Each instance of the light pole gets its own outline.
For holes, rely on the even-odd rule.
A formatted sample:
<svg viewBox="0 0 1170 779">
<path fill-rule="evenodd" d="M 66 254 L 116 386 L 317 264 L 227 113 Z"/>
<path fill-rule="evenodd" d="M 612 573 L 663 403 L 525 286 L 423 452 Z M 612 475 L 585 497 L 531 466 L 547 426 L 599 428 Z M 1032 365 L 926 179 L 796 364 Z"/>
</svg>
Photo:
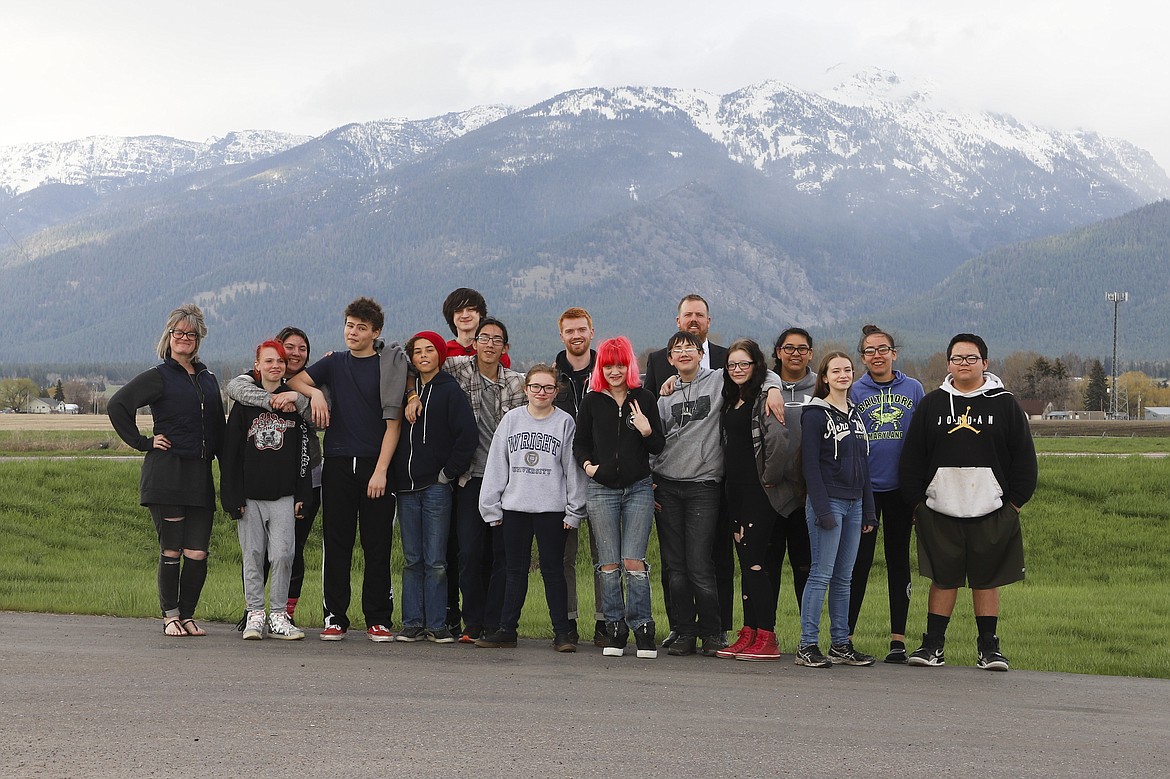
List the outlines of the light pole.
<svg viewBox="0 0 1170 779">
<path fill-rule="evenodd" d="M 1113 326 L 1113 348 L 1112 352 L 1111 377 L 1110 418 L 1115 420 L 1118 410 L 1117 373 L 1117 343 L 1118 321 L 1118 308 L 1120 303 L 1128 301 L 1128 292 L 1106 292 L 1107 301 L 1112 302 L 1114 307 Z"/>
</svg>

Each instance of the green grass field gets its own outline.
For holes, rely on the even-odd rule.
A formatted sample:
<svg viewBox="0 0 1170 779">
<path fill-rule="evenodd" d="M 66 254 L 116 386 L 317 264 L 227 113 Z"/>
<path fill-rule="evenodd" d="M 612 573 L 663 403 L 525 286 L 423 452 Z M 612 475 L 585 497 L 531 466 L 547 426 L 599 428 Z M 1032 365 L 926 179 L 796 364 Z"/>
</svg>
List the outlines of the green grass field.
<svg viewBox="0 0 1170 779">
<path fill-rule="evenodd" d="M 1145 458 L 1041 457 L 1040 488 L 1023 513 L 1029 579 L 1004 589 L 999 633 L 1014 668 L 1170 678 L 1170 577 L 1166 576 L 1170 547 L 1170 463 Z M 146 617 L 158 614 L 155 578 L 158 546 L 147 512 L 137 505 L 138 463 L 91 457 L 74 460 L 0 462 L 0 538 L 0 609 Z M 201 619 L 234 622 L 242 611 L 239 549 L 232 521 L 219 514 L 214 531 L 209 579 L 197 614 Z M 880 542 L 856 639 L 859 649 L 884 655 L 888 633 L 884 560 Z M 974 625 L 969 595 L 962 593 L 948 635 L 947 660 L 958 665 L 975 663 Z M 307 578 L 297 619 L 303 626 L 321 625 L 319 529 L 315 529 L 307 551 Z M 534 572 L 520 629 L 524 635 L 551 637 L 540 575 Z M 799 614 L 785 569 L 777 626 L 784 653 L 794 652 Z M 578 572 L 582 634 L 587 639 L 593 604 L 587 533 L 582 533 Z M 924 627 L 927 581 L 915 576 L 909 628 L 911 650 Z M 654 576 L 654 611 L 659 625 L 666 624 L 660 589 Z M 400 585 L 401 553 L 395 540 L 394 583 Z M 360 561 L 355 560 L 354 593 L 360 593 Z M 659 552 L 653 537 L 649 557 L 654 566 Z M 359 597 L 350 613 L 360 627 Z M 1152 451 L 1149 438 L 1133 451 Z"/>
</svg>

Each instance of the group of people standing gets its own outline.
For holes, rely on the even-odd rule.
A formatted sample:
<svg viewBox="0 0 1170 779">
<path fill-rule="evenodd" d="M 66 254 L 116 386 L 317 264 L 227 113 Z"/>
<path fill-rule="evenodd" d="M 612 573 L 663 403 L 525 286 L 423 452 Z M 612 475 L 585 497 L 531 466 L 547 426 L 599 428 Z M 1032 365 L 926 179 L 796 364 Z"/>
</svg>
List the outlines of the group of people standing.
<svg viewBox="0 0 1170 779">
<path fill-rule="evenodd" d="M 383 309 L 365 297 L 345 309 L 345 348 L 309 364 L 309 340 L 291 327 L 257 346 L 253 370 L 226 387 L 235 404 L 226 422 L 216 379 L 197 358 L 207 325 L 193 304 L 172 311 L 157 349 L 162 363 L 129 382 L 109 402 L 111 420 L 124 441 L 145 452 L 140 496 L 159 532 L 159 599 L 168 636 L 204 635 L 193 617 L 203 583 L 215 500 L 210 460 L 220 457 L 222 506 L 236 521 L 243 559 L 244 639 L 305 637 L 293 619 L 304 573 L 303 548 L 318 507 L 322 507 L 324 640 L 343 640 L 349 631 L 350 569 L 357 539 L 365 556 L 362 605 L 368 639 L 515 647 L 535 538 L 556 651 L 574 652 L 579 642 L 576 568 L 578 528 L 587 519 L 594 574 L 593 642 L 608 656 L 624 655 L 632 632 L 636 657 L 697 654 L 751 661 L 779 660 L 776 615 L 785 553 L 801 615 L 795 662 L 803 666 L 872 665 L 876 658 L 854 648 L 853 640 L 882 523 L 891 630 L 887 663 L 942 666 L 945 632 L 960 586 L 973 588 L 980 668 L 1008 670 L 997 636 L 998 587 L 1024 577 L 1019 511 L 1036 487 L 1036 462 L 1025 415 L 987 366 L 987 346 L 976 334 L 958 334 L 947 347 L 948 377 L 934 393 L 894 368 L 898 347 L 892 335 L 868 324 L 856 348 L 866 372 L 857 378 L 851 354 L 827 353 L 813 370 L 813 338 L 804 328 L 788 327 L 773 344 L 773 371 L 758 342 L 743 337 L 725 349 L 709 342 L 710 310 L 702 296 L 684 296 L 667 347 L 650 355 L 644 380 L 630 340 L 615 336 L 593 347 L 593 320 L 583 308 L 569 308 L 557 322 L 565 351 L 523 373 L 510 369 L 508 332 L 477 291 L 462 287 L 447 297 L 442 312 L 454 339 L 422 330 L 400 345 L 382 341 Z M 923 646 L 907 653 L 911 529 L 917 526 L 919 570 L 932 580 Z M 648 543 L 656 526 L 669 631 L 660 643 L 652 613 Z M 390 578 L 391 529 L 397 513 L 403 548 L 401 630 L 391 631 L 394 596 Z M 740 566 L 743 625 L 730 645 L 735 555 Z M 139 434 L 134 415 L 144 405 L 152 409 L 154 436 Z M 819 626 L 827 599 L 830 628 L 827 654 L 819 650 Z"/>
</svg>

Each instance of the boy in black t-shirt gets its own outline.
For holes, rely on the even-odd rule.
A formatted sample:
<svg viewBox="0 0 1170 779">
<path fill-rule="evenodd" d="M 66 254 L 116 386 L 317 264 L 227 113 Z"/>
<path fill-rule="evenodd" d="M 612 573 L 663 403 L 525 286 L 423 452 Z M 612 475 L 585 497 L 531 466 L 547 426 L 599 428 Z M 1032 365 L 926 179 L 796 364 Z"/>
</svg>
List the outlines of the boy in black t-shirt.
<svg viewBox="0 0 1170 779">
<path fill-rule="evenodd" d="M 407 359 L 396 343 L 384 347 L 378 339 L 385 319 L 378 303 L 365 297 L 353 301 L 345 310 L 345 338 L 348 351 L 331 353 L 288 381 L 290 387 L 310 398 L 314 425 L 325 430 L 322 482 L 324 562 L 323 585 L 325 627 L 319 638 L 323 640 L 342 640 L 349 627 L 350 576 L 353 546 L 360 526 L 360 538 L 365 560 L 362 600 L 368 639 L 382 643 L 394 639 L 390 629 L 393 606 L 390 567 L 394 497 L 387 473 L 399 438 L 402 405 L 407 376 Z M 325 386 L 330 390 L 331 403 L 322 391 Z"/>
</svg>

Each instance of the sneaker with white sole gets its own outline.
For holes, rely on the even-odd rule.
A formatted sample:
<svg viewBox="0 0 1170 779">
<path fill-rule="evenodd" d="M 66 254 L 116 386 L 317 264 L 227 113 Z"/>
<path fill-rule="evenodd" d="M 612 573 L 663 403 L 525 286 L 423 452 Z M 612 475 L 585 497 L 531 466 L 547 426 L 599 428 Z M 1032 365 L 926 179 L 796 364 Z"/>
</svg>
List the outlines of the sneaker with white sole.
<svg viewBox="0 0 1170 779">
<path fill-rule="evenodd" d="M 940 667 L 945 665 L 944 646 L 943 641 L 936 639 L 929 634 L 923 634 L 923 645 L 909 655 L 907 662 L 909 666 L 932 667 Z"/>
<path fill-rule="evenodd" d="M 305 635 L 304 631 L 293 623 L 286 611 L 278 611 L 273 613 L 269 616 L 268 625 L 268 629 L 269 635 L 273 638 L 284 640 L 299 640 L 303 639 Z"/>
<path fill-rule="evenodd" d="M 977 665 L 980 669 L 996 671 L 1007 671 L 1011 668 L 1008 659 L 1000 652 L 998 636 L 994 635 L 985 638 L 981 637 L 978 641 L 978 658 Z"/>
<path fill-rule="evenodd" d="M 250 610 L 247 614 L 242 636 L 244 640 L 262 640 L 265 630 L 266 616 L 264 610 Z"/>
<path fill-rule="evenodd" d="M 376 642 L 389 642 L 394 640 L 394 633 L 386 626 L 381 624 L 377 624 L 368 627 L 366 632 L 369 640 Z"/>
<path fill-rule="evenodd" d="M 799 647 L 794 660 L 795 664 L 808 667 L 825 668 L 831 667 L 833 664 L 831 660 L 820 652 L 819 648 L 816 644 Z"/>
<path fill-rule="evenodd" d="M 399 642 L 416 642 L 426 640 L 426 630 L 420 625 L 405 626 L 395 637 L 395 640 Z"/>
<path fill-rule="evenodd" d="M 860 652 L 855 649 L 851 641 L 847 641 L 843 644 L 831 646 L 828 655 L 831 663 L 853 666 L 872 666 L 875 662 L 875 657 Z"/>
</svg>

